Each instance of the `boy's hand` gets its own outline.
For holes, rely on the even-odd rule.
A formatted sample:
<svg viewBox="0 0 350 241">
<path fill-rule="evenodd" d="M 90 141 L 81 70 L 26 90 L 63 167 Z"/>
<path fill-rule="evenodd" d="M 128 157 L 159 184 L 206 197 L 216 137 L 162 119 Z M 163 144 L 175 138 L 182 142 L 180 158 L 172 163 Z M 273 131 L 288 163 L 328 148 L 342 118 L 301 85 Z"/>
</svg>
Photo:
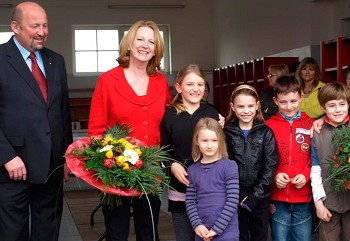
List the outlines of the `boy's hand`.
<svg viewBox="0 0 350 241">
<path fill-rule="evenodd" d="M 317 131 L 315 132 L 319 134 L 320 134 L 321 129 L 324 123 L 324 117 L 323 117 L 319 119 L 314 121 L 313 124 L 311 131 L 311 138 L 313 138 L 313 130 Z"/>
<path fill-rule="evenodd" d="M 285 173 L 280 173 L 276 175 L 275 179 L 275 183 L 277 187 L 278 188 L 280 189 L 285 188 L 290 181 L 289 176 Z"/>
<path fill-rule="evenodd" d="M 327 222 L 329 222 L 332 216 L 332 215 L 329 210 L 325 207 L 323 202 L 322 200 L 318 200 L 315 204 L 317 217 L 321 220 Z"/>
<path fill-rule="evenodd" d="M 194 231 L 195 231 L 196 234 L 200 237 L 204 239 L 209 232 L 207 228 L 203 225 L 200 225 L 196 227 Z"/>
<path fill-rule="evenodd" d="M 184 166 L 178 163 L 175 162 L 171 164 L 171 171 L 173 175 L 177 178 L 177 180 L 184 184 L 184 185 L 189 186 L 189 182 L 187 177 L 188 175 L 187 171 L 185 170 Z"/>
<path fill-rule="evenodd" d="M 294 184 L 297 189 L 299 189 L 303 187 L 306 183 L 306 179 L 304 175 L 303 174 L 299 174 L 295 176 L 291 182 L 293 184 Z"/>
</svg>

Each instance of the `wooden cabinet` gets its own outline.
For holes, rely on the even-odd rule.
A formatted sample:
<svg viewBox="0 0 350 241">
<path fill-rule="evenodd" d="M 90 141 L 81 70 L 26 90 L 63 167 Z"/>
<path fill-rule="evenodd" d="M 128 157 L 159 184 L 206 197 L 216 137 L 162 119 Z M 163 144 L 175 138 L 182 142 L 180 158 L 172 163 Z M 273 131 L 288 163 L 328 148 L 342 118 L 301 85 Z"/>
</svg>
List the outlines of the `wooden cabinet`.
<svg viewBox="0 0 350 241">
<path fill-rule="evenodd" d="M 91 97 L 84 97 L 82 98 L 70 98 L 69 101 L 70 108 L 71 114 L 72 125 L 73 129 L 87 129 L 88 127 L 88 123 L 89 115 L 90 111 Z"/>
<path fill-rule="evenodd" d="M 336 81 L 343 82 L 345 81 L 343 77 L 343 69 L 350 65 L 350 36 L 343 37 L 339 37 L 335 39 L 321 42 L 321 63 L 322 81 L 327 83 Z"/>
<path fill-rule="evenodd" d="M 256 59 L 227 66 L 214 69 L 213 72 L 213 104 L 219 111 L 222 115 L 227 116 L 228 112 L 228 105 L 229 99 L 234 88 L 242 84 L 248 84 L 253 86 L 257 91 L 260 94 L 262 90 L 270 88 L 267 78 L 268 70 L 269 65 L 274 64 L 278 64 L 283 63 L 290 67 L 294 63 L 298 61 L 298 57 L 263 57 L 265 58 Z"/>
</svg>

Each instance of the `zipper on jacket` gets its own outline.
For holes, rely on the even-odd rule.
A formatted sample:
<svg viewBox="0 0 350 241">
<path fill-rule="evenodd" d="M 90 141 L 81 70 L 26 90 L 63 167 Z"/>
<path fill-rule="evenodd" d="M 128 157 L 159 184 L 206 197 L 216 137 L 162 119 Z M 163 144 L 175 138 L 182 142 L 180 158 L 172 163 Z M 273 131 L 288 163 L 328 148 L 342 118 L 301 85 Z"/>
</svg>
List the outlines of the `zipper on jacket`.
<svg viewBox="0 0 350 241">
<path fill-rule="evenodd" d="M 288 166 L 289 170 L 288 171 L 289 175 L 288 175 L 290 180 L 290 178 L 291 170 L 291 163 L 292 155 L 291 157 L 292 143 L 293 134 L 292 132 L 293 128 L 292 127 L 292 123 L 290 123 L 290 129 L 289 134 L 290 138 L 289 142 L 290 140 L 289 147 L 289 162 Z M 289 186 L 290 186 L 288 182 L 287 186 L 286 195 L 287 203 L 289 200 Z"/>
</svg>

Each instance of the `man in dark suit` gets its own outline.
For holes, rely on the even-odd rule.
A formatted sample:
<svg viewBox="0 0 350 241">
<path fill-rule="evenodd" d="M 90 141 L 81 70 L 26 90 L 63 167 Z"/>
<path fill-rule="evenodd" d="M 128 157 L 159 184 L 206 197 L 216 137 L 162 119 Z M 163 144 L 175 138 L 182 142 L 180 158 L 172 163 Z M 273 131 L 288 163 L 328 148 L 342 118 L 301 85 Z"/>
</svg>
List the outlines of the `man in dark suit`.
<svg viewBox="0 0 350 241">
<path fill-rule="evenodd" d="M 0 45 L 0 240 L 7 241 L 35 241 L 53 241 L 58 240 L 63 201 L 62 181 L 64 176 L 68 177 L 68 170 L 65 166 L 63 156 L 67 147 L 72 141 L 71 123 L 68 99 L 67 80 L 64 60 L 62 56 L 44 47 L 48 32 L 48 20 L 45 10 L 38 4 L 31 2 L 23 2 L 15 7 L 11 24 L 14 35 L 7 43 Z M 44 75 L 43 87 L 39 84 L 34 76 L 35 63 L 39 72 Z M 31 52 L 31 57 L 35 56 L 33 60 L 29 58 Z"/>
</svg>

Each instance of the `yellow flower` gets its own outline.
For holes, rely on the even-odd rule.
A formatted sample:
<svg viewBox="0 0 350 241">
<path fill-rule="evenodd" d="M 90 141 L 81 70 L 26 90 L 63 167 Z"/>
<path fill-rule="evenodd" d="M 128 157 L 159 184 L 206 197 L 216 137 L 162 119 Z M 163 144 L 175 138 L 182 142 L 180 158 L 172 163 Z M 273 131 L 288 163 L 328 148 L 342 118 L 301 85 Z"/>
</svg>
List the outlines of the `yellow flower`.
<svg viewBox="0 0 350 241">
<path fill-rule="evenodd" d="M 108 158 L 112 158 L 113 156 L 113 151 L 112 150 L 108 150 L 105 155 L 107 159 Z"/>
<path fill-rule="evenodd" d="M 123 170 L 128 171 L 129 169 L 129 165 L 126 161 L 123 165 Z"/>
<path fill-rule="evenodd" d="M 141 150 L 138 148 L 133 149 L 135 150 L 135 151 L 138 155 L 139 157 L 142 153 Z"/>
<path fill-rule="evenodd" d="M 110 137 L 106 137 L 103 139 L 103 143 L 104 145 L 111 144 L 113 140 L 114 139 Z"/>
<path fill-rule="evenodd" d="M 125 150 L 129 150 L 134 149 L 134 145 L 133 145 L 130 143 L 126 143 L 125 146 Z"/>
<path fill-rule="evenodd" d="M 117 164 L 121 166 L 125 163 L 126 159 L 124 156 L 118 156 L 117 159 Z"/>
<path fill-rule="evenodd" d="M 123 138 L 119 138 L 121 139 L 118 139 L 117 143 L 119 143 L 123 145 L 125 145 L 129 142 L 125 139 Z"/>
</svg>

